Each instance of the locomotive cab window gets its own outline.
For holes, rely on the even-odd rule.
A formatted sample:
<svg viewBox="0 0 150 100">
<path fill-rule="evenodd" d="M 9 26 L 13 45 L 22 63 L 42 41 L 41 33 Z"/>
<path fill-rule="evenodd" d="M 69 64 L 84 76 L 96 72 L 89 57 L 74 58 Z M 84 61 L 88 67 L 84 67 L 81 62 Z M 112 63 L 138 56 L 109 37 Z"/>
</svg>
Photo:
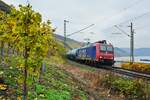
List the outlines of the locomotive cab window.
<svg viewBox="0 0 150 100">
<path fill-rule="evenodd" d="M 107 50 L 106 45 L 101 45 L 100 47 L 100 51 L 106 51 Z"/>
<path fill-rule="evenodd" d="M 108 52 L 112 52 L 113 51 L 113 47 L 109 46 L 107 46 L 107 50 Z"/>
</svg>

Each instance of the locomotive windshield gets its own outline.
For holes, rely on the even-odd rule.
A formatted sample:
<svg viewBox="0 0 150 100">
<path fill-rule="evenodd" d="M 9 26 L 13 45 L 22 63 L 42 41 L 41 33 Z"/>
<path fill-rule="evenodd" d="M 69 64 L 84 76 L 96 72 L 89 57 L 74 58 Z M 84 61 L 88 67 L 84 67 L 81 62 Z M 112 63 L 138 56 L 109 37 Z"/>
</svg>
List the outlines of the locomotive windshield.
<svg viewBox="0 0 150 100">
<path fill-rule="evenodd" d="M 106 51 L 107 49 L 106 45 L 101 45 L 100 47 L 100 51 Z"/>
<path fill-rule="evenodd" d="M 112 52 L 113 51 L 113 47 L 108 45 L 101 45 L 100 47 L 100 51 L 105 51 Z"/>
<path fill-rule="evenodd" d="M 110 46 L 107 46 L 107 50 L 108 52 L 112 52 L 113 50 L 114 49 Z"/>
</svg>

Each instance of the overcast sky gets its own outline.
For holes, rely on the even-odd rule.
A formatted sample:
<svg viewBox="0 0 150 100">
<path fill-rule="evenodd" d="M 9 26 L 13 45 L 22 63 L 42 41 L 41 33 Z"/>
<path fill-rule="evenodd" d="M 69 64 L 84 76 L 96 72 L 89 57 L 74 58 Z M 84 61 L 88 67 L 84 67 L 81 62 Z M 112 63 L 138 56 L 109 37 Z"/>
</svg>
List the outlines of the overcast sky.
<svg viewBox="0 0 150 100">
<path fill-rule="evenodd" d="M 118 28 L 119 27 L 127 33 L 130 34 L 130 30 L 129 26 L 132 20 L 133 24 L 133 28 L 135 29 L 135 47 L 137 48 L 150 47 L 150 8 L 149 3 L 150 5 L 150 0 L 28 0 L 32 5 L 34 10 L 40 12 L 42 15 L 44 21 L 50 19 L 52 23 L 53 27 L 57 27 L 57 29 L 56 34 L 63 35 L 63 21 L 64 19 L 69 21 L 69 23 L 67 23 L 67 34 L 77 31 L 89 25 L 94 24 L 94 26 L 88 29 L 83 31 L 80 33 L 75 34 L 69 37 L 75 40 L 82 41 L 82 42 L 86 40 L 83 39 L 89 38 L 91 42 L 93 42 L 106 39 L 116 47 L 129 47 L 130 42 L 130 38 L 124 34 L 114 34 L 117 33 L 121 33 L 118 29 L 113 26 L 118 24 Z M 26 4 L 27 0 L 2 0 L 9 4 L 12 4 L 17 7 L 20 4 Z"/>
</svg>

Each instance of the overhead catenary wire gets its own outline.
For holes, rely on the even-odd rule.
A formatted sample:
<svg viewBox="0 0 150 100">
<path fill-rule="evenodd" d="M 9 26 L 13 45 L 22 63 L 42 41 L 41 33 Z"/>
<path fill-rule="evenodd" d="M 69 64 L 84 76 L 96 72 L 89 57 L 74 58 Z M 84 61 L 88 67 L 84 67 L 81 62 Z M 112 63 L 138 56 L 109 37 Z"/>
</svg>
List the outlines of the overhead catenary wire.
<svg viewBox="0 0 150 100">
<path fill-rule="evenodd" d="M 80 32 L 89 28 L 95 25 L 96 24 L 92 24 L 84 28 L 74 32 L 67 35 L 67 37 Z"/>
<path fill-rule="evenodd" d="M 142 1 L 145 1 L 143 0 L 138 0 L 134 2 L 128 6 L 124 8 L 117 13 L 116 14 L 116 15 L 120 15 L 119 14 L 124 12 L 125 11 L 126 11 L 131 8 L 133 7 Z M 113 18 L 115 16 L 114 14 Z"/>
<path fill-rule="evenodd" d="M 147 12 L 135 17 L 122 22 L 117 25 L 120 25 L 128 22 L 137 20 L 145 16 L 150 14 L 150 10 L 149 12 Z"/>
<path fill-rule="evenodd" d="M 139 3 L 145 0 L 138 0 L 134 2 L 130 5 L 119 11 L 122 12 L 129 9 L 133 7 Z"/>
<path fill-rule="evenodd" d="M 121 29 L 116 25 L 115 26 L 116 28 L 129 37 L 131 36 L 123 30 Z"/>
<path fill-rule="evenodd" d="M 145 29 L 150 28 L 150 25 L 146 26 L 140 27 L 137 27 L 136 30 L 140 31 L 138 30 L 142 30 Z"/>
<path fill-rule="evenodd" d="M 114 27 L 115 25 L 119 26 L 132 21 L 135 21 L 147 15 L 150 15 L 150 11 L 145 13 L 144 13 L 138 16 L 136 16 L 134 17 L 124 21 L 118 24 L 116 24 L 108 28 L 107 28 L 103 30 L 107 30 Z"/>
<path fill-rule="evenodd" d="M 129 19 L 118 24 L 114 24 L 119 26 L 125 23 L 130 22 L 136 20 L 137 20 L 142 17 L 147 15 L 150 14 L 150 10 L 149 12 L 146 12 L 141 15 L 133 17 L 134 18 Z M 138 0 L 136 1 L 132 4 L 125 8 L 124 8 L 117 13 L 118 14 L 113 15 L 113 17 L 114 17 L 127 10 L 140 3 L 141 2 L 146 1 L 144 0 Z M 105 30 L 115 27 L 113 26 L 115 25 L 111 26 L 105 29 L 103 30 Z M 110 16 L 110 18 L 111 18 L 111 17 Z M 108 19 L 109 19 L 109 18 L 108 17 Z M 106 20 L 106 19 L 105 18 L 105 20 Z"/>
<path fill-rule="evenodd" d="M 125 7 L 117 12 L 111 15 L 113 17 L 108 16 L 110 17 L 106 17 L 102 19 L 106 21 L 113 18 L 114 18 L 120 14 L 124 12 L 138 4 L 143 1 L 145 0 L 138 0 L 134 2 L 126 7 Z"/>
</svg>

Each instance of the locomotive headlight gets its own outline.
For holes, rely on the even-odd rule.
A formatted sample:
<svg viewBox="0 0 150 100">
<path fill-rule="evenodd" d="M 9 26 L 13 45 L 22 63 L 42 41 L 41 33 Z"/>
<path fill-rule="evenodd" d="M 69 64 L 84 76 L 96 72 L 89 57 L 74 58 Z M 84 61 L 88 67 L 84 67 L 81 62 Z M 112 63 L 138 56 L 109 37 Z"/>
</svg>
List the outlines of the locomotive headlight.
<svg viewBox="0 0 150 100">
<path fill-rule="evenodd" d="M 103 58 L 101 55 L 100 58 Z"/>
</svg>

